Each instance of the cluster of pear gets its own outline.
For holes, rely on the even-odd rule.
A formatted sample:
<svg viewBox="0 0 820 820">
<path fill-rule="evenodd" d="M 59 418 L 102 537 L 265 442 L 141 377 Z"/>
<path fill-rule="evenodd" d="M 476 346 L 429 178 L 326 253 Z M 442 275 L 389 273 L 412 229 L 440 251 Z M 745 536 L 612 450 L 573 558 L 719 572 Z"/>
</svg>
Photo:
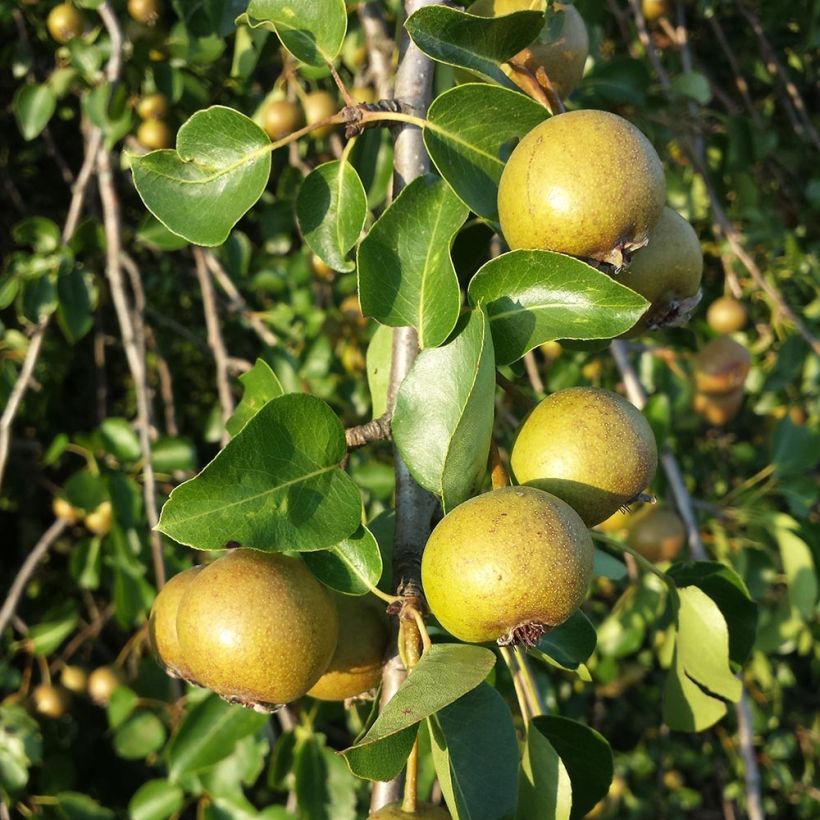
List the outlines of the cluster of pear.
<svg viewBox="0 0 820 820">
<path fill-rule="evenodd" d="M 44 682 L 35 687 L 30 696 L 30 704 L 37 713 L 48 718 L 57 719 L 63 716 L 70 708 L 72 695 L 86 695 L 96 704 L 103 707 L 108 704 L 115 689 L 124 682 L 124 677 L 119 667 L 109 666 L 101 666 L 89 672 L 81 666 L 66 665 L 61 672 L 59 684 Z"/>
<path fill-rule="evenodd" d="M 67 499 L 59 496 L 54 499 L 52 507 L 56 517 L 72 525 L 76 524 L 82 521 L 86 528 L 95 535 L 102 537 L 106 535 L 110 530 L 113 518 L 113 509 L 110 501 L 103 501 L 99 505 L 89 512 L 73 506 Z"/>
<path fill-rule="evenodd" d="M 544 399 L 526 418 L 517 433 L 511 453 L 511 467 L 518 485 L 497 489 L 468 500 L 448 513 L 431 533 L 422 558 L 422 582 L 429 607 L 443 627 L 459 639 L 470 642 L 535 643 L 543 632 L 567 620 L 583 602 L 592 577 L 593 545 L 588 529 L 638 497 L 654 476 L 658 460 L 655 440 L 649 424 L 635 407 L 615 393 L 595 388 L 578 387 L 559 391 Z"/>
<path fill-rule="evenodd" d="M 193 567 L 176 575 L 163 587 L 155 601 L 149 621 L 149 636 L 156 656 L 168 674 L 211 689 L 226 700 L 266 712 L 306 694 L 321 700 L 343 700 L 360 695 L 378 685 L 389 632 L 384 613 L 372 599 L 331 594 L 298 558 L 237 547 L 206 566 Z"/>
<path fill-rule="evenodd" d="M 71 2 L 63 2 L 53 7 L 47 16 L 46 23 L 47 29 L 54 40 L 63 45 L 84 32 L 84 18 L 81 11 Z M 128 0 L 127 7 L 129 15 L 137 22 L 147 26 L 154 26 L 158 21 L 162 11 L 161 0 Z"/>
<path fill-rule="evenodd" d="M 172 139 L 172 133 L 166 121 L 169 110 L 169 102 L 165 95 L 160 93 L 152 93 L 143 97 L 136 106 L 137 113 L 142 121 L 137 130 L 136 135 L 138 141 L 148 150 L 156 150 L 170 147 Z"/>
</svg>

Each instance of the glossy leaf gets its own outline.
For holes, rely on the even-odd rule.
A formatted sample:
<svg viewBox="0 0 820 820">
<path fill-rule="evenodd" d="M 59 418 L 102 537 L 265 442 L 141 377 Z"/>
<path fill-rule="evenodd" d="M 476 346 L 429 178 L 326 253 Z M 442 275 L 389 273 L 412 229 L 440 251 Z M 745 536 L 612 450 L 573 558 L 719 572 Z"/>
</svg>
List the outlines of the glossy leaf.
<svg viewBox="0 0 820 820">
<path fill-rule="evenodd" d="M 288 394 L 269 401 L 197 476 L 176 488 L 163 508 L 158 528 L 174 540 L 202 549 L 219 549 L 232 540 L 244 546 L 269 551 L 325 549 L 353 533 L 360 524 L 361 500 L 357 488 L 339 466 L 346 453 L 344 430 L 338 418 L 324 402 L 310 395 Z"/>
<path fill-rule="evenodd" d="M 371 410 L 373 418 L 378 418 L 386 412 L 388 390 L 392 359 L 392 350 L 393 330 L 390 326 L 379 325 L 373 335 L 367 349 L 366 360 L 367 378 L 371 399 Z"/>
<path fill-rule="evenodd" d="M 165 820 L 180 811 L 184 802 L 184 793 L 180 787 L 165 780 L 157 779 L 145 782 L 132 797 L 128 805 L 129 817 L 133 820 Z"/>
<path fill-rule="evenodd" d="M 471 495 L 485 473 L 494 421 L 495 374 L 493 347 L 486 318 L 480 309 L 462 316 L 451 340 L 445 346 L 421 352 L 399 391 L 392 423 L 394 441 L 413 476 L 424 488 L 440 496 L 446 511 L 464 501 Z"/>
<path fill-rule="evenodd" d="M 131 160 L 135 187 L 149 211 L 172 232 L 195 244 L 210 246 L 222 244 L 233 227 L 259 198 L 267 185 L 271 166 L 270 141 L 264 131 L 249 118 L 230 108 L 214 106 L 197 112 L 178 130 L 176 150 L 159 150 Z"/>
<path fill-rule="evenodd" d="M 482 647 L 457 644 L 434 644 L 422 658 L 391 699 L 384 707 L 376 721 L 359 743 L 343 752 L 353 773 L 368 779 L 389 779 L 399 773 L 413 742 L 418 722 L 436 713 L 479 685 L 494 667 L 495 657 L 491 650 Z"/>
<path fill-rule="evenodd" d="M 129 716 L 117 729 L 113 737 L 113 747 L 117 754 L 124 759 L 142 759 L 161 748 L 166 738 L 165 726 L 159 718 L 151 712 L 142 711 Z"/>
<path fill-rule="evenodd" d="M 518 743 L 509 708 L 499 693 L 485 682 L 430 718 L 431 747 L 437 776 L 453 820 L 499 820 L 513 815 L 517 803 Z"/>
<path fill-rule="evenodd" d="M 549 251 L 517 250 L 502 255 L 486 263 L 476 274 L 468 287 L 471 303 L 483 306 L 487 312 L 492 330 L 497 364 L 507 364 L 516 360 L 541 343 L 558 339 L 607 339 L 621 334 L 634 325 L 649 305 L 646 300 L 618 283 L 611 277 L 574 258 Z"/>
<path fill-rule="evenodd" d="M 327 62 L 332 62 L 339 52 L 347 30 L 347 13 L 344 0 L 324 0 L 320 3 L 315 0 L 251 0 L 247 12 L 253 26 L 268 24 L 276 32 L 285 48 L 298 59 L 310 65 L 322 66 Z"/>
<path fill-rule="evenodd" d="M 125 418 L 112 417 L 104 420 L 100 426 L 100 433 L 103 445 L 107 451 L 122 462 L 135 461 L 140 458 L 141 454 L 140 444 L 137 435 Z"/>
<path fill-rule="evenodd" d="M 299 190 L 296 203 L 296 214 L 300 230 L 308 246 L 328 265 L 335 270 L 344 272 L 353 270 L 355 264 L 345 256 L 357 241 L 364 225 L 367 212 L 367 201 L 364 189 L 356 171 L 350 163 L 335 160 L 318 166 L 305 178 Z"/>
<path fill-rule="evenodd" d="M 528 820 L 535 817 L 548 817 L 552 820 L 569 820 L 572 806 L 572 787 L 568 772 L 557 752 L 542 732 L 541 733 L 532 721 L 527 728 L 526 740 L 522 755 L 519 783 L 519 800 L 516 816 L 517 820 Z"/>
<path fill-rule="evenodd" d="M 663 720 L 673 730 L 689 732 L 703 731 L 716 723 L 723 718 L 727 711 L 725 702 L 708 694 L 697 684 L 688 677 L 681 652 L 676 645 L 673 663 L 666 678 L 663 695 Z"/>
<path fill-rule="evenodd" d="M 516 141 L 549 116 L 547 110 L 523 94 L 487 84 L 464 84 L 447 91 L 437 97 L 428 110 L 428 124 L 424 130 L 425 145 L 437 169 L 462 201 L 478 215 L 492 221 L 497 221 L 497 188 L 506 161 Z"/>
<path fill-rule="evenodd" d="M 284 394 L 284 390 L 278 378 L 266 361 L 258 357 L 253 367 L 238 377 L 243 386 L 244 392 L 241 402 L 237 406 L 233 414 L 226 424 L 227 431 L 235 437 L 245 425 L 267 402 Z"/>
<path fill-rule="evenodd" d="M 435 60 L 474 71 L 486 79 L 515 88 L 499 65 L 532 43 L 538 36 L 544 23 L 544 13 L 539 11 L 528 11 L 495 17 L 483 17 L 471 15 L 463 11 L 443 6 L 431 6 L 418 9 L 405 23 L 405 27 L 418 48 Z"/>
<path fill-rule="evenodd" d="M 325 585 L 341 593 L 353 595 L 364 595 L 377 585 L 381 577 L 383 568 L 381 555 L 378 544 L 370 531 L 361 525 L 357 531 L 329 549 L 315 552 L 305 552 L 303 558 L 310 569 Z"/>
<path fill-rule="evenodd" d="M 54 93 L 48 85 L 29 84 L 21 86 L 15 95 L 12 105 L 19 129 L 25 140 L 30 141 L 39 136 L 48 123 L 55 111 L 57 99 Z"/>
<path fill-rule="evenodd" d="M 372 227 L 360 246 L 357 259 L 360 303 L 364 314 L 390 326 L 411 326 L 418 329 L 420 347 L 435 347 L 445 341 L 456 323 L 461 300 L 458 282 L 450 255 L 450 247 L 454 237 L 469 213 L 442 180 L 429 174 L 416 179 L 407 186 Z"/>
<path fill-rule="evenodd" d="M 587 617 L 581 610 L 577 610 L 568 620 L 544 634 L 532 651 L 536 656 L 550 660 L 562 668 L 574 670 L 586 662 L 595 649 L 597 638 L 595 630 Z"/>
<path fill-rule="evenodd" d="M 57 317 L 60 326 L 67 340 L 71 343 L 78 341 L 93 327 L 93 309 L 96 298 L 96 294 L 93 283 L 93 277 L 86 275 L 80 267 L 73 266 L 67 270 L 59 273 L 57 281 L 57 291 L 59 302 Z"/>
<path fill-rule="evenodd" d="M 176 733 L 171 740 L 167 754 L 170 779 L 176 781 L 184 776 L 201 771 L 218 762 L 232 753 L 235 745 L 239 740 L 260 730 L 270 717 L 236 705 L 227 704 L 215 695 L 210 695 L 187 713 Z"/>
<path fill-rule="evenodd" d="M 780 525 L 775 532 L 788 585 L 789 599 L 794 607 L 807 622 L 812 618 L 818 598 L 818 580 L 810 547 L 796 532 L 797 523 L 786 515 L 781 515 L 776 519 Z"/>
<path fill-rule="evenodd" d="M 583 818 L 608 792 L 613 774 L 613 757 L 611 748 L 605 738 L 595 730 L 581 723 L 567 718 L 552 715 L 535 717 L 530 725 L 530 732 L 536 731 L 545 737 L 558 754 L 570 778 L 572 794 L 571 818 Z"/>
</svg>

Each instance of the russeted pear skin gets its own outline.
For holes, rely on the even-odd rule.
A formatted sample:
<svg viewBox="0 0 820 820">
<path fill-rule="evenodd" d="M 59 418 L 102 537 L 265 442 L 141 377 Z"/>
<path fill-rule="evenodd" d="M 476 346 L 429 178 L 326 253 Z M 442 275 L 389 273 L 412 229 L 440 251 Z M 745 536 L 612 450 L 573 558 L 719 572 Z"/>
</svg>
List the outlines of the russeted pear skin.
<svg viewBox="0 0 820 820">
<path fill-rule="evenodd" d="M 686 530 L 682 521 L 675 511 L 664 507 L 650 507 L 643 510 L 635 516 L 635 520 L 631 523 L 627 537 L 627 544 L 651 562 L 672 561 L 678 554 L 686 541 Z"/>
<path fill-rule="evenodd" d="M 335 607 L 329 594 L 310 572 L 300 559 L 238 547 L 201 570 L 180 599 L 177 620 L 177 633 L 182 654 L 194 680 L 230 701 L 264 710 L 300 698 L 316 683 L 328 666 L 337 645 L 338 621 Z"/>
<path fill-rule="evenodd" d="M 530 627 L 553 627 L 562 623 L 583 603 L 592 575 L 593 545 L 588 531 L 575 511 L 555 496 L 530 487 L 506 487 L 477 496 L 456 507 L 439 522 L 427 542 L 422 560 L 422 583 L 429 608 L 443 627 L 460 640 L 474 643 L 525 638 Z"/>
<path fill-rule="evenodd" d="M 751 365 L 751 357 L 748 350 L 730 337 L 718 337 L 710 342 L 701 349 L 695 358 L 695 385 L 698 392 L 713 395 L 722 395 L 734 392 L 743 386 Z"/>
<path fill-rule="evenodd" d="M 635 253 L 627 270 L 615 277 L 616 281 L 637 292 L 650 302 L 650 306 L 637 325 L 638 329 L 661 326 L 675 319 L 676 305 L 682 301 L 694 297 L 699 290 L 703 269 L 703 255 L 698 237 L 689 222 L 672 209 L 665 207 L 658 221 L 650 232 L 648 244 Z"/>
<path fill-rule="evenodd" d="M 740 387 L 730 393 L 720 394 L 712 394 L 696 393 L 693 400 L 693 409 L 711 425 L 719 427 L 727 424 L 736 418 L 740 411 L 744 397 L 744 389 Z"/>
<path fill-rule="evenodd" d="M 152 648 L 160 664 L 170 676 L 191 680 L 191 674 L 184 660 L 179 643 L 176 624 L 180 600 L 190 584 L 203 567 L 195 566 L 175 575 L 162 587 L 153 604 L 148 624 L 149 638 Z"/>
<path fill-rule="evenodd" d="M 513 151 L 502 173 L 498 194 L 498 212 L 503 235 L 511 249 L 545 249 L 608 263 L 620 269 L 629 254 L 644 246 L 664 207 L 665 187 L 663 167 L 652 144 L 634 125 L 612 113 L 595 110 L 578 110 L 554 116 L 532 129 Z"/>
<path fill-rule="evenodd" d="M 334 595 L 339 621 L 339 633 L 336 649 L 328 667 L 320 679 L 307 693 L 311 697 L 328 701 L 340 701 L 360 695 L 376 687 L 381 679 L 384 657 L 388 639 L 388 625 L 383 603 L 381 606 L 369 597 Z"/>
<path fill-rule="evenodd" d="M 401 803 L 392 803 L 367 816 L 369 820 L 451 820 L 451 815 L 444 807 L 418 801 L 415 813 L 409 813 L 402 810 Z"/>
<path fill-rule="evenodd" d="M 617 510 L 633 501 L 650 483 L 657 469 L 657 448 L 653 432 L 647 421 L 635 407 L 619 395 L 599 388 L 577 387 L 556 392 L 540 402 L 525 419 L 517 434 L 511 453 L 511 467 L 517 481 L 553 494 L 567 502 L 589 527 L 602 522 Z"/>
<path fill-rule="evenodd" d="M 550 38 L 553 21 L 547 21 L 538 38 L 529 46 L 529 50 L 537 63 L 542 66 L 557 94 L 564 99 L 580 84 L 589 51 L 589 36 L 582 17 L 573 4 L 553 3 L 553 10 L 561 14 L 561 26 L 557 36 Z M 487 17 L 494 17 L 525 10 L 544 11 L 545 0 L 478 0 L 466 9 L 471 14 Z"/>
</svg>

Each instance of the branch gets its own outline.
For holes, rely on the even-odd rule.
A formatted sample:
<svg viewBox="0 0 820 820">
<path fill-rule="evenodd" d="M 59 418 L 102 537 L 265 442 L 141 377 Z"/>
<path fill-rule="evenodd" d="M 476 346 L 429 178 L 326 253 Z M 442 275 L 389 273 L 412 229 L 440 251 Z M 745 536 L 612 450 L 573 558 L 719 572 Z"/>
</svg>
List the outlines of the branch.
<svg viewBox="0 0 820 820">
<path fill-rule="evenodd" d="M 388 33 L 379 2 L 365 2 L 359 6 L 358 12 L 360 21 L 365 37 L 368 53 L 370 71 L 376 90 L 377 98 L 382 99 L 390 99 L 393 95 L 391 61 L 394 50 L 394 44 Z"/>
<path fill-rule="evenodd" d="M 221 444 L 224 448 L 230 438 L 226 425 L 234 411 L 234 402 L 229 381 L 228 357 L 222 336 L 213 284 L 207 267 L 205 251 L 197 246 L 193 246 L 196 272 L 201 291 L 209 345 L 215 362 L 217 387 L 221 411 L 222 427 Z"/>
<path fill-rule="evenodd" d="M 0 636 L 1 636 L 15 612 L 20 599 L 31 576 L 39 563 L 59 536 L 67 526 L 67 521 L 57 518 L 46 531 L 28 555 L 16 576 L 0 611 Z"/>
<path fill-rule="evenodd" d="M 740 749 L 744 764 L 744 775 L 746 798 L 746 808 L 749 820 L 764 820 L 765 815 L 763 810 L 761 794 L 760 774 L 753 743 L 753 725 L 748 696 L 744 688 L 739 701 L 735 706 L 738 725 L 738 734 L 740 742 Z"/>
<path fill-rule="evenodd" d="M 379 417 L 361 425 L 348 428 L 344 432 L 348 451 L 362 447 L 369 443 L 377 441 L 389 440 L 391 437 L 391 418 L 390 414 L 386 413 Z"/>
<path fill-rule="evenodd" d="M 421 597 L 420 569 L 421 555 L 430 531 L 435 499 L 414 481 L 395 446 L 394 457 L 396 480 L 396 518 L 393 563 L 393 577 L 398 593 Z M 419 50 L 404 31 L 400 45 L 399 64 L 396 76 L 394 97 L 415 116 L 424 116 L 432 96 L 433 63 Z M 429 159 L 424 148 L 421 130 L 415 125 L 402 125 L 397 130 L 394 146 L 394 196 L 403 187 L 429 169 Z M 388 413 L 392 413 L 399 387 L 418 356 L 418 340 L 415 328 L 399 327 L 394 330 L 390 381 L 388 389 Z M 406 675 L 397 656 L 397 647 L 391 643 L 390 657 L 384 669 L 381 702 L 381 708 L 394 696 Z M 388 782 L 375 782 L 372 792 L 370 807 L 371 812 L 400 799 L 401 781 L 397 778 Z M 420 8 L 439 4 L 437 0 L 405 0 L 405 12 L 408 16 Z"/>
</svg>

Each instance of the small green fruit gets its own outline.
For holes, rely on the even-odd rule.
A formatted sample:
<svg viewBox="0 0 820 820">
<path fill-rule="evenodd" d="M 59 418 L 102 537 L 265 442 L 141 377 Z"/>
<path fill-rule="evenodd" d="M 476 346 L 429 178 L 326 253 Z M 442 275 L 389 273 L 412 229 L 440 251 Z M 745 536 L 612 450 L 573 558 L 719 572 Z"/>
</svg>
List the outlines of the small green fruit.
<svg viewBox="0 0 820 820">
<path fill-rule="evenodd" d="M 68 710 L 70 703 L 70 696 L 67 690 L 63 688 L 49 684 L 40 684 L 34 690 L 32 694 L 32 701 L 37 712 L 42 715 L 49 718 L 56 719 L 62 717 Z"/>
<path fill-rule="evenodd" d="M 650 306 L 635 328 L 625 335 L 633 335 L 641 330 L 680 324 L 690 313 L 699 291 L 703 268 L 703 257 L 699 240 L 692 226 L 674 210 L 666 207 L 650 233 L 648 245 L 634 254 L 628 270 L 615 277 L 616 281 L 634 290 L 650 302 Z"/>
<path fill-rule="evenodd" d="M 411 813 L 403 811 L 401 807 L 401 803 L 393 803 L 386 806 L 369 815 L 367 820 L 451 820 L 451 815 L 445 808 L 431 804 L 418 801 L 415 812 Z"/>
<path fill-rule="evenodd" d="M 546 629 L 563 623 L 583 602 L 592 576 L 593 545 L 588 531 L 575 511 L 558 498 L 540 490 L 528 487 L 507 487 L 477 496 L 453 509 L 434 529 L 426 545 L 422 560 L 422 583 L 430 609 L 443 627 L 460 640 L 476 643 L 492 641 L 533 643 Z"/>
<path fill-rule="evenodd" d="M 171 578 L 161 589 L 154 602 L 149 620 L 149 639 L 153 650 L 158 660 L 168 674 L 172 676 L 190 680 L 191 674 L 184 660 L 179 643 L 176 624 L 180 600 L 202 567 L 197 566 L 186 570 Z"/>
<path fill-rule="evenodd" d="M 388 625 L 383 609 L 372 598 L 337 595 L 334 598 L 339 619 L 339 633 L 337 647 L 328 667 L 320 679 L 307 693 L 311 697 L 328 701 L 341 701 L 364 693 L 376 687 L 381 679 L 384 657 L 388 639 Z"/>
<path fill-rule="evenodd" d="M 46 23 L 49 32 L 54 40 L 62 44 L 66 43 L 83 33 L 84 21 L 81 12 L 69 3 L 61 3 L 50 10 Z"/>
<path fill-rule="evenodd" d="M 328 91 L 317 91 L 306 95 L 302 102 L 306 123 L 312 125 L 331 116 L 337 112 L 338 106 L 334 97 Z M 333 131 L 334 126 L 328 125 L 310 132 L 313 136 L 319 138 L 327 136 Z"/>
<path fill-rule="evenodd" d="M 671 561 L 678 555 L 686 540 L 686 530 L 680 517 L 672 510 L 661 507 L 651 507 L 636 516 L 630 526 L 626 543 L 651 562 Z"/>
<path fill-rule="evenodd" d="M 200 571 L 192 580 L 180 600 L 177 618 L 177 634 L 182 655 L 193 679 L 230 701 L 265 710 L 301 697 L 316 683 L 327 668 L 337 646 L 338 618 L 331 596 L 300 560 L 275 553 L 266 553 L 242 548 L 232 550 Z"/>
<path fill-rule="evenodd" d="M 725 296 L 714 301 L 707 310 L 706 319 L 710 329 L 719 334 L 730 334 L 742 330 L 747 323 L 747 310 L 741 302 L 731 297 Z"/>
<path fill-rule="evenodd" d="M 289 100 L 277 100 L 272 102 L 265 108 L 262 118 L 262 124 L 263 128 L 272 140 L 277 140 L 301 128 L 305 123 L 303 112 L 299 105 Z"/>
<path fill-rule="evenodd" d="M 68 665 L 63 668 L 61 673 L 60 680 L 62 687 L 71 692 L 77 694 L 83 693 L 87 690 L 88 676 L 86 670 L 78 666 Z"/>
<path fill-rule="evenodd" d="M 88 694 L 92 701 L 98 705 L 102 706 L 106 706 L 109 702 L 114 691 L 124 683 L 124 677 L 121 671 L 117 668 L 106 666 L 95 669 L 89 676 L 88 681 Z"/>
<path fill-rule="evenodd" d="M 648 422 L 634 406 L 615 393 L 593 387 L 578 387 L 560 391 L 544 399 L 527 417 L 518 432 L 511 454 L 511 468 L 518 482 L 550 492 L 567 502 L 590 527 L 601 522 L 632 501 L 648 486 L 654 475 L 658 464 L 656 441 Z"/>
<path fill-rule="evenodd" d="M 751 356 L 747 349 L 731 338 L 726 336 L 716 338 L 701 349 L 695 358 L 694 365 L 695 384 L 698 392 L 711 395 L 723 395 L 734 392 L 743 387 L 751 365 Z"/>
<path fill-rule="evenodd" d="M 161 119 L 167 116 L 169 109 L 169 105 L 167 97 L 163 94 L 159 93 L 153 93 L 147 95 L 141 99 L 137 105 L 136 110 L 139 117 L 143 120 Z"/>
<path fill-rule="evenodd" d="M 172 134 L 170 129 L 164 121 L 156 119 L 143 121 L 138 128 L 136 134 L 137 139 L 147 150 L 155 150 L 169 148 L 172 142 Z"/>
<path fill-rule="evenodd" d="M 545 249 L 608 263 L 621 268 L 629 254 L 644 246 L 663 209 L 665 196 L 664 172 L 658 156 L 650 142 L 635 126 L 618 116 L 605 111 L 579 110 L 554 116 L 537 126 L 526 135 L 512 153 L 502 174 L 498 194 L 498 210 L 502 231 L 510 248 Z"/>
<path fill-rule="evenodd" d="M 147 26 L 155 26 L 162 12 L 161 0 L 128 0 L 127 7 L 129 15 L 137 22 Z"/>
</svg>

